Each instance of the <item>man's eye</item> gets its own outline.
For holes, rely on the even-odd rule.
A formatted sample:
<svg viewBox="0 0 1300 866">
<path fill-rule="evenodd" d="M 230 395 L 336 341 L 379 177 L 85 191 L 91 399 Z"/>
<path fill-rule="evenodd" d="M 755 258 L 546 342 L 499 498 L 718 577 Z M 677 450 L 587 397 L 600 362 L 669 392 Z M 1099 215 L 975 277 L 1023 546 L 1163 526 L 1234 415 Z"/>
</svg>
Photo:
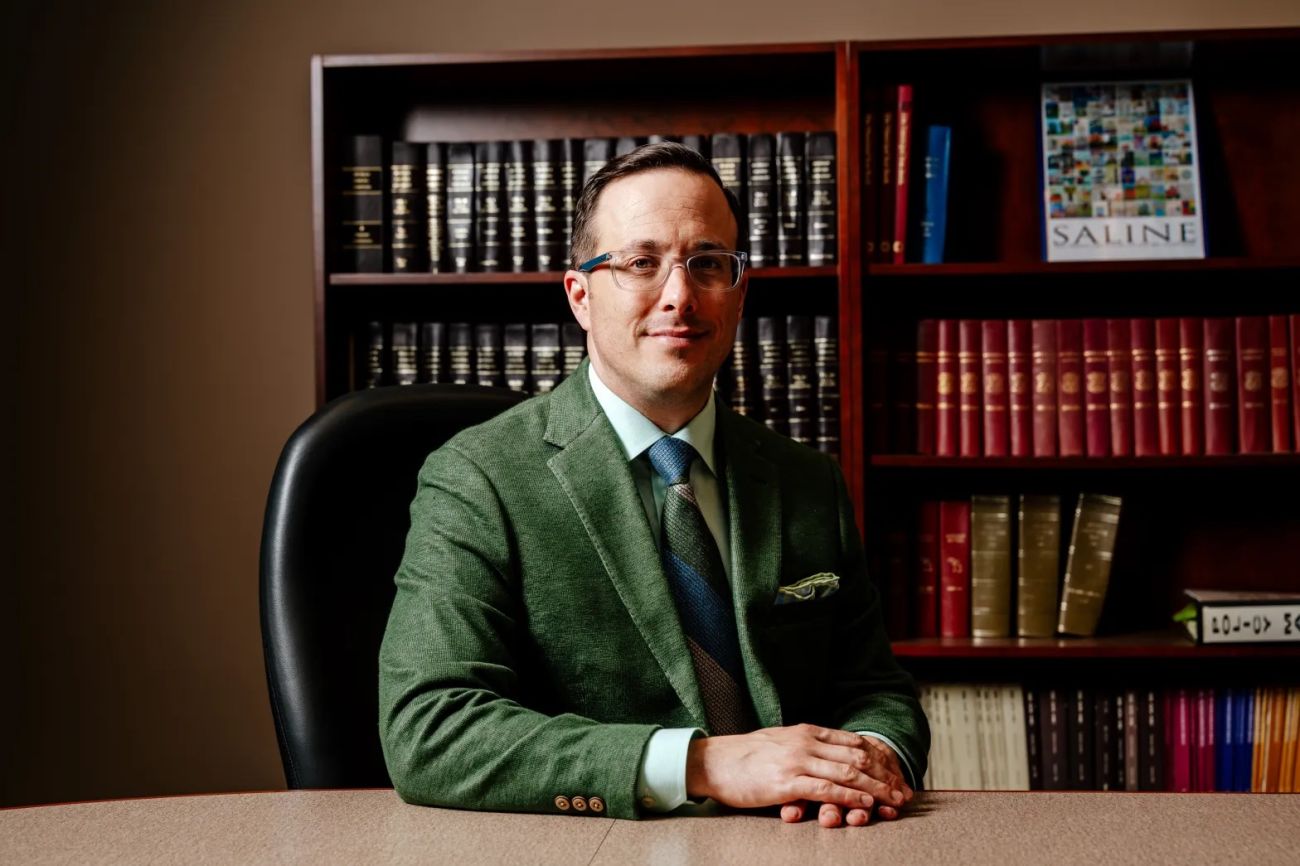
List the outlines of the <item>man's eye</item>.
<svg viewBox="0 0 1300 866">
<path fill-rule="evenodd" d="M 701 256 L 696 259 L 695 266 L 702 270 L 714 270 L 721 269 L 723 265 L 720 257 L 712 256 Z"/>
<path fill-rule="evenodd" d="M 643 256 L 631 258 L 627 263 L 627 267 L 634 270 L 653 270 L 657 268 L 658 264 L 654 258 Z"/>
</svg>

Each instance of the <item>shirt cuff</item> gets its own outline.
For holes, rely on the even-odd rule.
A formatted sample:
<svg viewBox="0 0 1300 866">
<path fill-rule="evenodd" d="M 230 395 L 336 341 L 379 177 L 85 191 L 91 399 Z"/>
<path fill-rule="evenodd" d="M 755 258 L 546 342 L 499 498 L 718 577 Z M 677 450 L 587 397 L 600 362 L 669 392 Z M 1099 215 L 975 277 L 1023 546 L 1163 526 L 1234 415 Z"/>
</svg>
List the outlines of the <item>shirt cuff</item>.
<svg viewBox="0 0 1300 866">
<path fill-rule="evenodd" d="M 897 744 L 888 737 L 880 733 L 872 731 L 857 731 L 856 733 L 861 736 L 870 736 L 881 741 L 892 749 L 898 757 L 899 761 L 903 768 L 909 785 L 913 790 L 917 789 L 914 772 L 903 750 L 899 748 Z"/>
<path fill-rule="evenodd" d="M 669 812 L 687 803 L 686 769 L 689 746 L 694 737 L 705 735 L 702 730 L 695 728 L 677 728 L 673 729 L 661 729 L 654 732 L 648 742 L 644 753 L 637 785 L 637 801 L 643 809 L 653 812 Z"/>
</svg>

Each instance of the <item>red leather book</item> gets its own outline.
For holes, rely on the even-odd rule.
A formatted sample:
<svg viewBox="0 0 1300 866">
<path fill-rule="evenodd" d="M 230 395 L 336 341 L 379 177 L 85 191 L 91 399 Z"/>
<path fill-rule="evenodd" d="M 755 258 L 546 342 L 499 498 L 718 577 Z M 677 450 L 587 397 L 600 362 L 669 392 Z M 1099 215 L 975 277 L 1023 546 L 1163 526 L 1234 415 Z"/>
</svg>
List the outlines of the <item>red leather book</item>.
<svg viewBox="0 0 1300 866">
<path fill-rule="evenodd" d="M 1031 321 L 1023 319 L 1008 322 L 1008 355 L 1009 437 L 1010 455 L 1016 457 L 1033 457 L 1034 417 L 1034 394 L 1033 390 Z"/>
<path fill-rule="evenodd" d="M 1085 452 L 1085 427 L 1083 389 L 1083 345 L 1082 322 L 1078 320 L 1058 320 L 1056 336 L 1058 382 L 1057 395 L 1059 414 L 1059 456 L 1082 456 Z"/>
<path fill-rule="evenodd" d="M 918 322 L 916 348 L 915 443 L 916 453 L 923 455 L 934 455 L 936 451 L 936 415 L 938 322 L 933 319 L 925 319 Z"/>
<path fill-rule="evenodd" d="M 1200 707 L 1198 722 L 1198 741 L 1201 759 L 1199 776 L 1200 790 L 1206 792 L 1212 792 L 1216 790 L 1215 754 L 1218 737 L 1216 728 L 1215 699 L 1215 690 L 1211 688 L 1198 689 L 1198 700 Z"/>
<path fill-rule="evenodd" d="M 983 455 L 982 440 L 982 411 L 983 401 L 981 383 L 981 322 L 977 320 L 960 320 L 959 325 L 959 348 L 958 357 L 960 416 L 960 456 L 965 457 L 979 457 Z"/>
<path fill-rule="evenodd" d="M 891 263 L 893 259 L 895 190 L 894 186 L 895 150 L 897 139 L 896 126 L 898 89 L 894 86 L 884 86 L 879 93 L 880 146 L 878 165 L 877 206 L 876 210 L 878 235 L 875 260 L 882 263 Z"/>
<path fill-rule="evenodd" d="M 872 454 L 884 454 L 890 451 L 889 433 L 890 427 L 890 416 L 888 402 L 889 358 L 887 348 L 881 345 L 871 347 L 868 353 L 868 389 L 867 394 L 870 429 L 868 435 Z"/>
<path fill-rule="evenodd" d="M 939 506 L 941 559 L 940 570 L 939 626 L 941 637 L 970 637 L 970 577 L 969 573 L 970 553 L 970 501 L 942 501 Z"/>
<path fill-rule="evenodd" d="M 1008 383 L 1009 373 L 1007 324 L 1005 320 L 983 320 L 981 328 L 981 364 L 983 407 L 983 452 L 985 456 L 1006 457 L 1009 450 L 1009 433 L 1008 426 L 1009 404 Z"/>
<path fill-rule="evenodd" d="M 900 84 L 898 88 L 898 100 L 897 105 L 894 186 L 895 198 L 892 260 L 894 264 L 905 264 L 907 255 L 909 179 L 911 173 L 912 109 L 913 86 L 909 84 Z"/>
<path fill-rule="evenodd" d="M 1194 738 L 1194 716 L 1192 702 L 1187 690 L 1180 688 L 1176 693 L 1174 704 L 1173 739 L 1172 760 L 1168 776 L 1170 792 L 1191 792 L 1192 749 Z"/>
<path fill-rule="evenodd" d="M 930 638 L 939 636 L 939 580 L 940 546 L 940 505 L 938 501 L 925 501 L 920 504 L 917 534 L 917 549 L 916 588 L 914 606 L 914 633 L 916 637 Z"/>
<path fill-rule="evenodd" d="M 1179 366 L 1182 445 L 1181 450 L 1182 455 L 1199 455 L 1204 453 L 1203 367 L 1203 320 L 1199 318 L 1182 318 L 1179 322 Z"/>
<path fill-rule="evenodd" d="M 1182 440 L 1180 403 L 1181 399 L 1179 376 L 1179 320 L 1175 318 L 1160 318 L 1155 323 L 1157 411 L 1159 454 L 1171 456 L 1182 454 Z"/>
<path fill-rule="evenodd" d="M 959 343 L 959 329 L 957 320 L 945 319 L 938 322 L 938 349 L 936 363 L 936 453 L 942 457 L 957 457 L 960 451 L 960 413 L 958 361 Z"/>
<path fill-rule="evenodd" d="M 1238 410 L 1238 440 L 1240 453 L 1266 453 L 1272 450 L 1270 411 L 1269 360 L 1269 322 L 1265 316 L 1236 317 L 1236 342 Z"/>
<path fill-rule="evenodd" d="M 1158 402 L 1155 345 L 1155 322 L 1148 318 L 1130 319 L 1130 337 L 1132 368 L 1133 423 L 1134 431 L 1134 455 L 1139 456 L 1153 456 L 1161 454 L 1158 433 Z"/>
<path fill-rule="evenodd" d="M 1235 453 L 1235 436 L 1237 424 L 1233 319 L 1225 317 L 1208 317 L 1204 320 L 1203 337 L 1203 392 L 1205 427 L 1205 454 L 1210 455 L 1226 455 Z"/>
<path fill-rule="evenodd" d="M 1085 429 L 1086 454 L 1090 457 L 1110 457 L 1110 442 L 1111 436 L 1109 402 L 1107 322 L 1103 319 L 1084 319 L 1083 324 L 1083 346 Z"/>
<path fill-rule="evenodd" d="M 1110 446 L 1112 456 L 1131 456 L 1133 452 L 1133 394 L 1130 319 L 1108 319 L 1107 324 L 1107 375 L 1109 388 Z"/>
<path fill-rule="evenodd" d="M 1271 438 L 1272 450 L 1277 453 L 1289 452 L 1293 450 L 1291 424 L 1291 371 L 1287 317 L 1280 315 L 1268 316 L 1269 334 L 1269 379 L 1272 431 Z"/>
<path fill-rule="evenodd" d="M 1058 383 L 1057 360 L 1057 332 L 1058 324 L 1056 320 L 1034 320 L 1031 325 L 1032 354 L 1031 363 L 1033 411 L 1033 455 L 1041 457 L 1055 457 L 1058 452 L 1058 416 L 1057 395 Z"/>
</svg>

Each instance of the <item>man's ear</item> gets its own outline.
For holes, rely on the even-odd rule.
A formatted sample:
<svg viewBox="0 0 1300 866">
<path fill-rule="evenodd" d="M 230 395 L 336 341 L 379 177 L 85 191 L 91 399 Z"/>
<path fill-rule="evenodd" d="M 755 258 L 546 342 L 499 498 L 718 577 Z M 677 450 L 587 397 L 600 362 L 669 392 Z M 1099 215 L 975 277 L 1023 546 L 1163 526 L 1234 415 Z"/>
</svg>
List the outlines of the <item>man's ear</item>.
<svg viewBox="0 0 1300 866">
<path fill-rule="evenodd" d="M 564 288 L 571 311 L 577 321 L 585 331 L 590 331 L 589 295 L 587 281 L 588 275 L 575 270 L 567 270 L 564 277 Z"/>
</svg>

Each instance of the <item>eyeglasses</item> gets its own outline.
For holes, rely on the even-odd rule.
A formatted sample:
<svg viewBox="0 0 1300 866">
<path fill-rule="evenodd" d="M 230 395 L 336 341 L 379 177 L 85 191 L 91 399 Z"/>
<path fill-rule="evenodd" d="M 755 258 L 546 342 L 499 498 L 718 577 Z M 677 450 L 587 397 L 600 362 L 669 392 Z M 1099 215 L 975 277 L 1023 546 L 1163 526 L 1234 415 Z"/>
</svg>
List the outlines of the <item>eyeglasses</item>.
<svg viewBox="0 0 1300 866">
<path fill-rule="evenodd" d="M 603 264 L 608 264 L 615 284 L 620 289 L 631 292 L 643 292 L 656 291 L 665 285 L 672 270 L 679 265 L 683 266 L 690 281 L 700 290 L 724 292 L 734 290 L 739 284 L 748 257 L 746 252 L 724 251 L 709 251 L 694 254 L 681 261 L 659 254 L 634 251 L 615 251 L 604 253 L 579 265 L 577 271 L 590 273 Z"/>
</svg>

